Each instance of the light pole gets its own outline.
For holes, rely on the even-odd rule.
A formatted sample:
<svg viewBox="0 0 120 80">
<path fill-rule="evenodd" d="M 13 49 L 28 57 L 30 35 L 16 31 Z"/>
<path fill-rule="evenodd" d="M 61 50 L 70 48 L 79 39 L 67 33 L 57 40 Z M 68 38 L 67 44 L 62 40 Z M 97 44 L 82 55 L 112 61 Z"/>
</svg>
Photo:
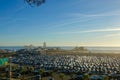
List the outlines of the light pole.
<svg viewBox="0 0 120 80">
<path fill-rule="evenodd" d="M 9 76 L 10 80 L 11 80 L 12 73 L 11 70 L 12 70 L 11 67 L 11 61 L 12 57 L 9 57 L 10 62 L 9 63 L 10 66 L 8 67 L 10 67 L 9 72 Z"/>
</svg>

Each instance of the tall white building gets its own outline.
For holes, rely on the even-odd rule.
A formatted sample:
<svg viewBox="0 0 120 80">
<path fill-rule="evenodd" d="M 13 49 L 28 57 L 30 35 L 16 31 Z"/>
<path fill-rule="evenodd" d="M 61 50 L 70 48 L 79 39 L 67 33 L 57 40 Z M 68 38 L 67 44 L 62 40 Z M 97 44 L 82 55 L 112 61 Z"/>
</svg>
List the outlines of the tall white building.
<svg viewBox="0 0 120 80">
<path fill-rule="evenodd" d="M 46 42 L 43 43 L 43 48 L 46 49 Z"/>
</svg>

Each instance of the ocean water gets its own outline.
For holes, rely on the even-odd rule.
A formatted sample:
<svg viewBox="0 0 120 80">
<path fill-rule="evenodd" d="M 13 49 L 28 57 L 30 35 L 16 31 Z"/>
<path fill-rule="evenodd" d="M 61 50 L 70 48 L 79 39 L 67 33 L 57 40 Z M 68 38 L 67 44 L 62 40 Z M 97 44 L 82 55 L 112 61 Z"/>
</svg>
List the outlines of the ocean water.
<svg viewBox="0 0 120 80">
<path fill-rule="evenodd" d="M 24 47 L 22 46 L 0 46 L 0 49 L 6 49 L 13 50 L 17 50 L 24 49 Z"/>
<path fill-rule="evenodd" d="M 92 52 L 97 53 L 120 53 L 120 47 L 84 47 L 86 48 Z M 23 46 L 0 46 L 0 49 L 5 49 L 14 50 L 18 50 L 26 48 Z M 70 46 L 60 46 L 61 49 L 70 50 L 75 48 L 76 47 Z M 53 45 L 52 47 L 54 47 Z"/>
</svg>

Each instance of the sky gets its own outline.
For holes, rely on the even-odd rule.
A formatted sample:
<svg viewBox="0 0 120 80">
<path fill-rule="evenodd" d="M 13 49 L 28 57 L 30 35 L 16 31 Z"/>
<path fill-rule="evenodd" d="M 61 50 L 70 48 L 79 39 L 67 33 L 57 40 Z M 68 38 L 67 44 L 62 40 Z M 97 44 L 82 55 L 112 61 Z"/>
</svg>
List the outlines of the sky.
<svg viewBox="0 0 120 80">
<path fill-rule="evenodd" d="M 28 5 L 24 0 L 0 0 L 0 46 L 20 46 L 29 45 L 31 44 L 37 46 L 41 46 L 43 42 L 46 42 L 48 46 L 120 46 L 120 0 L 46 0 L 46 2 L 40 6 L 39 7 L 33 6 Z"/>
</svg>

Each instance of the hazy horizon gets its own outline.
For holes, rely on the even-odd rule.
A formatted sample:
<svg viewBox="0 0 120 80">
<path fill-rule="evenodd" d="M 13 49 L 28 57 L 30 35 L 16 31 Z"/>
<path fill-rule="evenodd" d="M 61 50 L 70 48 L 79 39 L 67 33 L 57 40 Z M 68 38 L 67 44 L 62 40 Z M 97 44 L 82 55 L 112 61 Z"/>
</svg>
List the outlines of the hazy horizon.
<svg viewBox="0 0 120 80">
<path fill-rule="evenodd" d="M 51 46 L 48 45 L 47 47 L 104 47 L 102 48 L 107 47 L 114 47 L 112 48 L 116 47 L 120 47 L 120 46 L 98 46 L 100 45 L 96 46 L 90 46 L 80 45 L 76 46 L 72 45 L 73 46 L 69 45 L 65 45 L 61 46 L 57 45 L 53 46 L 55 45 Z M 20 47 L 29 46 L 32 44 L 28 45 L 7 45 L 1 46 L 0 44 L 0 47 Z M 42 46 L 44 45 L 32 45 L 33 46 L 37 47 Z"/>
</svg>

